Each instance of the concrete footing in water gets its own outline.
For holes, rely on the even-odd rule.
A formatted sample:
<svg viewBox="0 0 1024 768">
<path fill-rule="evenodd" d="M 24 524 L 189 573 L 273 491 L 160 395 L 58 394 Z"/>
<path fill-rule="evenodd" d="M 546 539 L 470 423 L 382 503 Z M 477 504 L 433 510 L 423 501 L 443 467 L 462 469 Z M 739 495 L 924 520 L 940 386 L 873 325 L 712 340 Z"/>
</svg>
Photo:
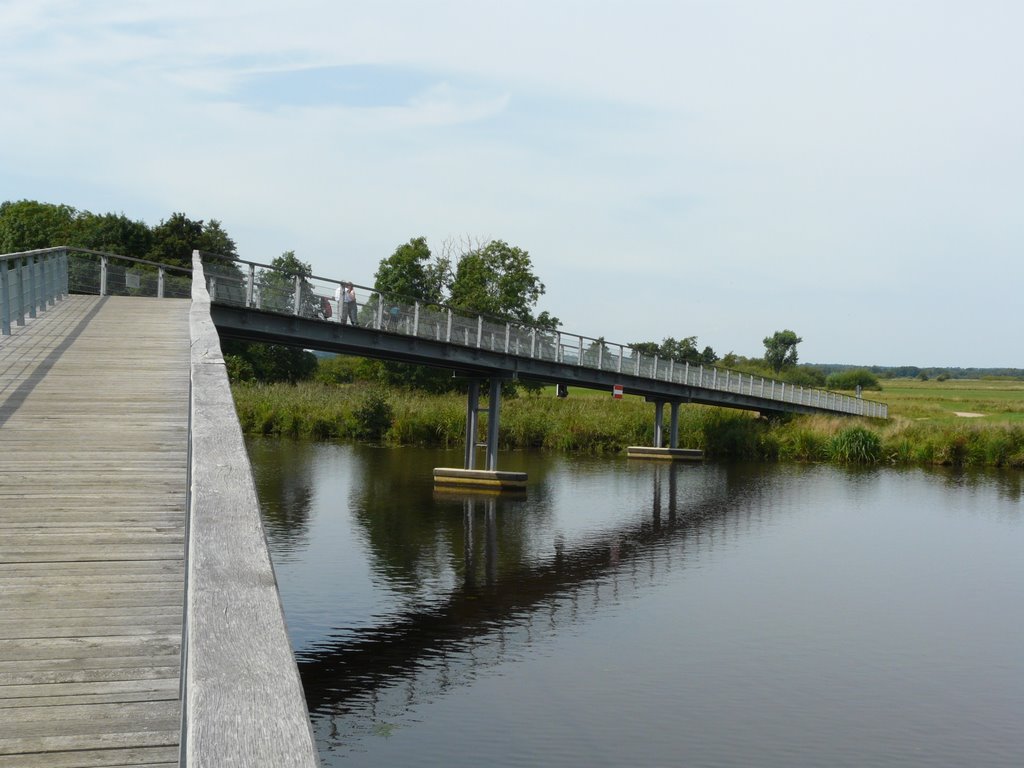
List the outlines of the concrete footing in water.
<svg viewBox="0 0 1024 768">
<path fill-rule="evenodd" d="M 434 468 L 433 472 L 435 488 L 502 490 L 522 490 L 526 487 L 527 473 L 521 472 L 451 468 Z"/>
<path fill-rule="evenodd" d="M 627 450 L 627 458 L 669 461 L 701 461 L 704 457 L 704 452 L 698 449 L 672 448 L 641 446 L 629 446 Z"/>
</svg>

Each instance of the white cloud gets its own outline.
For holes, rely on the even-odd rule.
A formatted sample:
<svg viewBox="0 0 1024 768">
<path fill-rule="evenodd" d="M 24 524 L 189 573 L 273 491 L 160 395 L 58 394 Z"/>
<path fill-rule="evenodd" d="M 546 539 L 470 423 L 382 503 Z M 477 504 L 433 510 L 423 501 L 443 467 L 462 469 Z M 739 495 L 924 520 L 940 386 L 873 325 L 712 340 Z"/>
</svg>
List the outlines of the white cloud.
<svg viewBox="0 0 1024 768">
<path fill-rule="evenodd" d="M 264 260 L 293 247 L 323 274 L 342 268 L 351 279 L 370 281 L 378 260 L 411 236 L 426 234 L 432 243 L 463 234 L 499 237 L 528 248 L 549 291 L 544 303 L 571 330 L 625 341 L 694 334 L 720 351 L 759 354 L 763 336 L 787 326 L 803 335 L 802 359 L 890 364 L 1024 365 L 1000 330 L 1017 328 L 1018 258 L 1024 235 L 1018 211 L 1024 167 L 1024 113 L 1016 82 L 1024 57 L 1016 40 L 1024 9 L 1013 3 L 909 2 L 901 3 L 733 2 L 341 2 L 14 2 L 0 3 L 0 86 L 7 114 L 0 130 L 0 199 L 36 198 L 157 221 L 180 209 L 197 218 L 220 218 L 245 255 Z M 303 99 L 281 96 L 302 86 Z"/>
</svg>

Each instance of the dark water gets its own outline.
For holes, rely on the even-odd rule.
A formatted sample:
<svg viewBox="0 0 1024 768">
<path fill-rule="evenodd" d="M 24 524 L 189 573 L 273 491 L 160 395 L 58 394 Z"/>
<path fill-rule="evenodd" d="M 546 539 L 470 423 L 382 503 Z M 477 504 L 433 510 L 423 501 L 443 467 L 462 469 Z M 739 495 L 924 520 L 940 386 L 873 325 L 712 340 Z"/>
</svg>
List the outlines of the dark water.
<svg viewBox="0 0 1024 768">
<path fill-rule="evenodd" d="M 1020 473 L 967 475 L 936 472 L 735 465 L 661 466 L 615 458 L 581 459 L 526 453 L 504 454 L 501 468 L 528 470 L 532 485 L 524 498 L 483 499 L 436 494 L 430 480 L 433 466 L 459 466 L 459 453 L 253 440 L 250 448 L 281 591 L 324 764 L 353 766 L 1024 766 L 1024 506 Z"/>
</svg>

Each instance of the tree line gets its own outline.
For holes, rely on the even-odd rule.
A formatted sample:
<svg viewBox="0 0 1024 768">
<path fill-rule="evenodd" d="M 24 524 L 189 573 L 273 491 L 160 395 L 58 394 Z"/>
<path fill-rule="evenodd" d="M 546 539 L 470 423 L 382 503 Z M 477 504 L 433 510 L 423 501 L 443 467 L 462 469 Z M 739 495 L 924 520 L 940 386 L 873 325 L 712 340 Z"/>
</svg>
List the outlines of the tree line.
<svg viewBox="0 0 1024 768">
<path fill-rule="evenodd" d="M 374 276 L 374 289 L 383 295 L 391 295 L 555 330 L 563 325 L 558 318 L 536 307 L 547 289 L 535 270 L 529 252 L 504 240 L 470 239 L 443 242 L 435 253 L 422 235 L 402 243 L 380 261 Z M 65 205 L 22 200 L 0 203 L 0 252 L 7 253 L 63 245 L 118 254 L 173 265 L 190 266 L 193 249 L 238 258 L 235 242 L 217 219 L 197 220 L 177 211 L 153 227 L 120 213 L 97 214 Z M 226 341 L 224 351 L 232 380 L 295 382 L 316 376 L 334 382 L 369 380 L 441 391 L 457 387 L 449 373 L 412 365 L 352 358 L 321 359 L 293 347 Z M 821 386 L 826 378 L 816 370 L 798 365 L 797 346 L 802 340 L 791 330 L 782 330 L 764 339 L 764 358 L 743 358 L 730 353 L 721 359 L 709 345 L 701 349 L 696 336 L 666 337 L 659 341 L 636 341 L 628 345 L 642 354 L 690 364 L 720 364 L 741 370 L 770 373 L 800 384 Z M 267 295 L 290 294 L 271 290 L 273 281 L 313 275 L 311 265 L 297 257 L 294 251 L 287 251 L 271 262 L 272 270 L 258 276 Z M 311 288 L 302 300 L 315 301 Z"/>
</svg>

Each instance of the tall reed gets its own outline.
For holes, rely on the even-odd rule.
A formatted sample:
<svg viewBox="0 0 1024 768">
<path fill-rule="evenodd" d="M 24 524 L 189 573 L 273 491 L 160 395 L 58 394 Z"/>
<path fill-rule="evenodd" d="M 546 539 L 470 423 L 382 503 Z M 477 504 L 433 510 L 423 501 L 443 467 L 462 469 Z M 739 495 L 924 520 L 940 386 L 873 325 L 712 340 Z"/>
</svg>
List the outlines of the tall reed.
<svg viewBox="0 0 1024 768">
<path fill-rule="evenodd" d="M 709 458 L 849 463 L 933 464 L 1024 468 L 1024 425 L 925 424 L 898 416 L 884 423 L 822 415 L 766 420 L 744 411 L 693 405 L 679 408 L 679 446 L 703 449 Z M 304 382 L 294 385 L 235 384 L 233 390 L 240 423 L 246 433 L 329 439 L 373 440 L 390 444 L 453 447 L 465 440 L 466 396 L 458 393 L 434 394 L 392 388 L 379 390 L 361 383 Z M 502 400 L 499 437 L 501 448 L 537 448 L 598 454 L 619 452 L 629 445 L 653 445 L 653 407 L 635 397 L 619 401 L 597 397 L 555 398 L 546 394 L 522 394 Z M 662 444 L 668 445 L 668 408 Z M 481 417 L 481 438 L 487 418 Z"/>
</svg>

